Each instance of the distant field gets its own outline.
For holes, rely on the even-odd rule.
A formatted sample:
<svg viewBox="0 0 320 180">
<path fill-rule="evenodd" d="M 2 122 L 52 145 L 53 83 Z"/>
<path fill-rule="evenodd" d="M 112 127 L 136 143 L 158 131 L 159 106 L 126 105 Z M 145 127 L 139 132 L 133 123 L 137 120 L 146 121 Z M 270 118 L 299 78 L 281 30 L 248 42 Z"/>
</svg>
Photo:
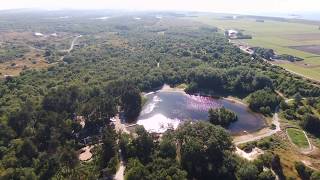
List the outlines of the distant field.
<svg viewBox="0 0 320 180">
<path fill-rule="evenodd" d="M 296 49 L 302 51 L 311 53 L 315 54 L 320 55 L 320 45 L 303 45 L 301 46 L 290 46 L 290 48 Z"/>
<path fill-rule="evenodd" d="M 221 29 L 227 29 L 232 28 L 245 31 L 243 33 L 252 35 L 254 39 L 246 40 L 241 40 L 241 42 L 253 46 L 257 46 L 274 49 L 278 54 L 288 54 L 303 58 L 304 59 L 303 63 L 280 63 L 279 65 L 290 70 L 311 78 L 318 80 L 320 80 L 320 33 L 319 26 L 315 25 L 298 23 L 274 21 L 272 20 L 265 20 L 265 22 L 256 22 L 256 19 L 251 18 L 247 18 L 231 20 L 222 19 L 221 17 L 213 17 L 204 16 L 202 17 L 197 17 L 196 20 L 208 24 L 215 26 Z"/>
</svg>

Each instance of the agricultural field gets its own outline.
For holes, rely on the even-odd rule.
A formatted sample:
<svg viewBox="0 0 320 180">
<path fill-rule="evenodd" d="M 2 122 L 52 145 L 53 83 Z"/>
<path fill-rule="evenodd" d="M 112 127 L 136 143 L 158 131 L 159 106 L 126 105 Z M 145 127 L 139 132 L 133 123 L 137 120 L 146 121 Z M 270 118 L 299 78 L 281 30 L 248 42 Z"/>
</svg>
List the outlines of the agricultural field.
<svg viewBox="0 0 320 180">
<path fill-rule="evenodd" d="M 239 17 L 236 19 L 227 19 L 215 15 L 211 16 L 200 16 L 195 18 L 199 21 L 220 28 L 221 30 L 232 29 L 242 30 L 244 33 L 252 35 L 253 39 L 242 40 L 238 40 L 243 44 L 251 46 L 256 46 L 273 49 L 278 54 L 288 54 L 299 57 L 304 59 L 304 61 L 298 62 L 286 62 L 288 61 L 273 62 L 280 66 L 297 73 L 316 80 L 320 80 L 320 35 L 319 24 L 313 23 L 307 23 L 291 21 L 282 21 L 274 19 L 265 19 L 264 22 L 257 22 L 255 17 Z"/>
</svg>

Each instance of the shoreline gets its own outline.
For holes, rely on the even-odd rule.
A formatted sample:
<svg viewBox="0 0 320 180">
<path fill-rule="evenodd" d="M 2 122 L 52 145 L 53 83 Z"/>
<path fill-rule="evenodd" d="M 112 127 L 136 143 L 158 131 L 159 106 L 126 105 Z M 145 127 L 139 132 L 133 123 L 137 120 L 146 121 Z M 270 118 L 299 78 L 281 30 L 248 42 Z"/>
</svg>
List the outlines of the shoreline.
<svg viewBox="0 0 320 180">
<path fill-rule="evenodd" d="M 214 96 L 207 94 L 208 95 L 203 95 L 201 96 L 206 96 L 211 98 L 224 100 L 234 104 L 237 105 L 245 106 L 251 114 L 252 113 L 253 113 L 263 119 L 264 123 L 262 127 L 258 129 L 251 131 L 246 131 L 234 133 L 232 133 L 229 131 L 232 137 L 236 139 L 243 137 L 247 137 L 249 135 L 256 136 L 268 133 L 273 130 L 271 128 L 270 130 L 269 124 L 272 124 L 272 122 L 270 123 L 266 117 L 259 113 L 254 112 L 249 109 L 249 106 L 249 105 L 240 99 L 237 98 L 232 96 L 222 97 L 224 96 Z M 161 88 L 155 91 L 149 92 L 144 92 L 143 95 L 145 96 L 159 92 L 173 92 L 182 93 L 185 95 L 200 95 L 196 93 L 194 94 L 189 94 L 184 91 L 185 88 L 173 87 L 173 88 L 166 84 L 164 84 Z M 137 121 L 136 123 L 130 124 L 125 124 L 130 127 L 136 125 Z M 226 129 L 227 131 L 229 130 L 227 129 Z"/>
</svg>

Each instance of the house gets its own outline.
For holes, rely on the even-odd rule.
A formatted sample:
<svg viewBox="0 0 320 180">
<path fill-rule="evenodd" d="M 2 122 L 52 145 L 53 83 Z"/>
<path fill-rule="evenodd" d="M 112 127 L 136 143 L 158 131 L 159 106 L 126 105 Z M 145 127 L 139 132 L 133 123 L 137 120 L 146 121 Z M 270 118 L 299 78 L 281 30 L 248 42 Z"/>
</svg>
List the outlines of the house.
<svg viewBox="0 0 320 180">
<path fill-rule="evenodd" d="M 238 32 L 238 31 L 231 29 L 226 32 L 228 32 L 228 36 L 230 39 L 234 39 L 237 38 Z"/>
</svg>

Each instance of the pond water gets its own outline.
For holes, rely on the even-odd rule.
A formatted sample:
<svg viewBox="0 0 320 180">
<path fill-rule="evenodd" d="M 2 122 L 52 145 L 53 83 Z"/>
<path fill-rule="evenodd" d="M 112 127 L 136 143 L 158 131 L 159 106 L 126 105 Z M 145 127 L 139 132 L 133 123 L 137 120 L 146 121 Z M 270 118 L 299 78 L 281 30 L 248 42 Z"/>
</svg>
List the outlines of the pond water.
<svg viewBox="0 0 320 180">
<path fill-rule="evenodd" d="M 203 96 L 189 95 L 179 91 L 159 91 L 151 93 L 145 95 L 148 99 L 143 107 L 137 122 L 137 124 L 144 126 L 147 131 L 152 132 L 156 132 L 161 133 L 165 131 L 169 128 L 175 129 L 181 122 L 189 120 L 197 121 L 200 120 L 208 120 L 208 110 L 211 108 L 217 108 L 224 107 L 236 113 L 238 117 L 238 120 L 230 125 L 227 129 L 233 134 L 237 134 L 245 132 L 243 131 L 251 132 L 259 130 L 265 126 L 265 122 L 263 118 L 258 114 L 251 112 L 245 105 L 232 102 L 228 100 L 223 99 L 219 99 L 208 97 Z"/>
</svg>

